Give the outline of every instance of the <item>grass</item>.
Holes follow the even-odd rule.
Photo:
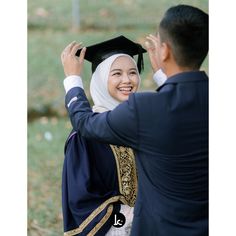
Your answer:
[[[60,56],[61,52],[67,44],[74,40],[83,42],[85,46],[122,34],[135,41],[143,43],[144,39],[147,34],[155,32],[157,25],[166,9],[172,5],[176,5],[182,3],[193,5],[199,7],[208,12],[208,1],[190,0],[181,1],[161,0],[157,1],[153,0],[112,0],[108,1],[102,0],[92,0],[80,1],[81,25],[81,30],[76,30],[72,27],[71,20],[71,5],[72,1],[60,0],[28,0],[28,110],[29,114],[28,135],[28,235],[32,236],[37,235],[51,236],[62,235],[63,231],[61,208],[61,175],[63,160],[63,149],[65,140],[70,130],[70,126],[69,119],[65,117],[66,113],[64,106],[64,91],[62,83],[64,75],[60,60]],[[144,55],[145,70],[142,76],[142,83],[141,90],[150,90],[156,87],[151,79],[152,75],[151,67],[148,62],[147,55]],[[86,91],[89,97],[89,80],[91,76],[90,65],[86,61],[83,73],[83,78]],[[208,59],[207,58],[202,67],[208,72]],[[31,118],[39,117],[32,122]]]
[[[59,119],[56,117],[42,117],[36,122],[29,123],[28,144],[28,222],[28,229],[29,235],[49,235],[51,236],[62,235],[63,230],[62,225],[61,198],[61,176],[62,170],[64,142],[71,128],[69,121],[65,119]]]

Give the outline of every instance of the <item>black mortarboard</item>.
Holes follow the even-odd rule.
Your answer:
[[[142,71],[144,67],[143,62],[143,53],[147,52],[146,51],[140,44],[134,42],[123,36],[119,36],[119,37],[114,38],[94,45],[86,47],[87,49],[85,55],[85,59],[92,63],[92,72],[94,72],[98,65],[103,61],[114,54],[123,53],[130,55],[132,57],[136,55],[138,55],[138,56],[137,66],[140,73]],[[79,56],[80,54],[81,49],[76,52],[76,56]]]

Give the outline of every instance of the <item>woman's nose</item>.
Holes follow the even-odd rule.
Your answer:
[[[128,74],[124,74],[122,78],[122,82],[125,83],[130,83],[130,79]]]

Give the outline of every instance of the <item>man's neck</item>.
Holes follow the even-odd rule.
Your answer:
[[[193,71],[197,71],[197,70],[192,68],[186,67],[179,67],[178,65],[174,64],[172,64],[172,65],[165,68],[165,74],[167,75],[167,79],[168,78],[175,75],[180,73]]]

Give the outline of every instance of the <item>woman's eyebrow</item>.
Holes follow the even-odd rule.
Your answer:
[[[122,71],[122,69],[116,68],[112,69],[110,72],[118,71]],[[130,68],[129,71],[132,70],[137,70],[135,67],[134,68]]]
[[[116,69],[113,69],[109,72],[118,71],[122,71],[122,69],[114,68]]]

